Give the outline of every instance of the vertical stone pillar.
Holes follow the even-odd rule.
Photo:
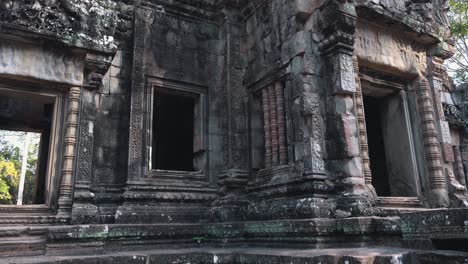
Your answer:
[[[279,163],[279,158],[278,131],[278,124],[277,109],[276,100],[275,89],[273,85],[269,85],[267,89],[268,89],[269,100],[270,120],[270,128],[272,156],[272,165],[273,167],[278,165]]]
[[[65,130],[64,151],[61,175],[60,189],[58,203],[58,210],[57,219],[61,222],[68,222],[71,216],[72,204],[73,173],[75,155],[76,141],[80,105],[81,87],[73,87],[69,90],[68,97],[68,101],[67,120]]]
[[[365,192],[365,183],[362,171],[362,162],[360,156],[360,147],[358,139],[358,124],[354,110],[355,105],[354,100],[355,88],[354,71],[352,59],[352,54],[337,50],[339,51],[326,55],[330,65],[330,84],[332,84],[329,99],[329,110],[327,144],[329,157],[334,165],[333,169],[338,177],[344,195],[349,196],[355,195],[360,196]]]
[[[277,106],[278,128],[278,133],[279,155],[279,165],[286,165],[288,161],[287,160],[286,132],[285,114],[284,103],[284,90],[283,83],[278,80],[275,84],[275,89]]]
[[[265,167],[267,168],[271,168],[272,166],[272,154],[271,145],[270,124],[270,110],[269,103],[268,90],[263,88],[262,93],[262,107],[264,119],[264,127],[265,149]]]
[[[363,166],[362,167],[366,185],[372,186],[372,174],[370,168],[370,163],[368,147],[367,133],[364,108],[362,90],[361,84],[359,76],[359,67],[357,57],[354,57],[353,60],[355,75],[356,88],[355,99],[355,110],[357,117],[358,122],[359,140],[361,153],[361,157]]]
[[[417,92],[418,109],[423,137],[425,154],[428,165],[429,175],[429,182],[431,190],[431,203],[433,207],[447,207],[449,204],[445,178],[443,172],[443,167],[441,153],[439,144],[437,140],[438,135],[437,130],[434,113],[434,106],[431,99],[429,83],[426,78],[420,77],[416,88]]]
[[[461,184],[466,187],[466,178],[465,173],[463,167],[463,163],[460,148],[459,146],[453,146],[455,162],[454,163],[455,174],[457,178],[460,183]]]
[[[363,173],[363,165],[359,140],[358,120],[357,120],[355,96],[356,92],[356,84],[353,59],[356,12],[352,1],[346,0],[342,1],[331,1],[320,10],[324,14],[318,23],[323,37],[318,45],[326,65],[327,85],[327,123],[326,144],[330,171],[335,177],[336,188],[339,195],[337,202],[337,208],[346,213],[339,213],[346,216],[371,214],[371,199],[372,195],[367,188]]]

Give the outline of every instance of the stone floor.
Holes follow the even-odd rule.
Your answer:
[[[325,264],[331,263],[335,264],[390,264],[409,263],[413,264],[426,263],[453,263],[457,264],[468,263],[468,253],[449,251],[419,251],[400,248],[377,247],[369,248],[346,248],[324,249],[285,249],[240,247],[223,249],[219,248],[205,248],[201,248],[138,251],[124,252],[116,252],[94,256],[50,256],[28,257],[16,257],[0,259],[0,263],[35,264],[56,263],[65,264],[82,263],[105,264],[109,263],[150,264],[168,263],[175,264],[222,264],[241,263],[276,264],[285,263],[304,264],[308,263]]]

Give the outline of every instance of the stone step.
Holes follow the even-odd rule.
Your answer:
[[[47,239],[48,229],[45,227],[28,227],[17,225],[19,226],[0,226],[0,256],[29,255],[27,256],[38,255],[44,255],[46,250]]]
[[[467,263],[468,253],[445,251],[413,251],[408,249],[379,247],[371,248],[345,248],[323,249],[280,249],[241,247],[239,248],[193,248],[161,250],[122,252],[90,256],[58,256],[26,257],[6,258],[0,259],[0,263],[19,264],[57,264],[115,263],[138,264],[186,263],[197,264],[230,264],[237,263],[245,264],[290,263],[303,264],[307,263],[338,264],[369,264],[373,263],[386,264],[408,264],[431,263]]]

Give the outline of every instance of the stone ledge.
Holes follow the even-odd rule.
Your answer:
[[[225,249],[211,248],[169,249],[165,249],[146,251],[137,251],[121,252],[110,254],[105,254],[94,256],[49,256],[34,258],[4,258],[1,263],[31,264],[36,263],[65,263],[69,264],[80,263],[127,263],[131,264],[166,263],[181,263],[204,264],[216,263],[220,264],[237,263],[254,263],[258,264],[277,263],[294,263],[298,264],[313,263],[343,263],[352,264],[377,263],[381,264],[406,263],[436,263],[464,263],[468,255],[463,253],[442,251],[416,251],[400,248],[383,247],[363,248],[306,249],[300,250],[288,248],[279,249],[234,247]]]

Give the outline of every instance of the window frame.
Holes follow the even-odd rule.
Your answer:
[[[207,127],[207,96],[206,87],[193,84],[184,83],[153,77],[148,79],[145,91],[144,112],[143,130],[144,134],[142,143],[143,147],[143,172],[141,177],[146,178],[156,178],[160,176],[171,176],[171,174],[191,175],[195,178],[204,178],[208,177],[207,169],[208,165]],[[196,152],[194,145],[192,153],[201,153],[203,161],[202,169],[198,171],[161,170],[152,168],[153,129],[154,98],[156,89],[168,94],[180,94],[184,96],[189,96],[195,98],[195,103],[200,118],[194,118],[194,138],[197,134],[200,138],[200,143]],[[195,145],[196,140],[193,141]]]

